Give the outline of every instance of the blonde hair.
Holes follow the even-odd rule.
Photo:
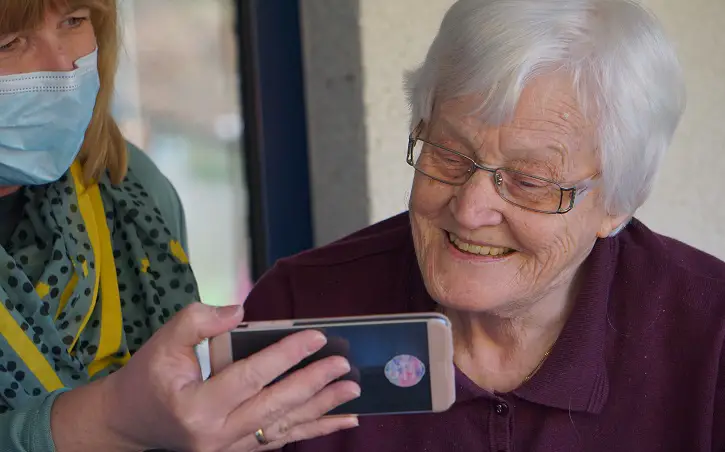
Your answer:
[[[119,47],[119,37],[116,0],[14,0],[0,2],[0,35],[34,28],[43,22],[47,11],[73,10],[83,8],[89,8],[98,46],[98,66],[100,81],[100,87],[91,121],[86,133],[84,142],[79,155],[84,168],[84,177],[89,181],[97,179],[107,170],[111,180],[115,184],[122,182],[127,170],[127,158],[126,141],[111,114],[111,109]]]

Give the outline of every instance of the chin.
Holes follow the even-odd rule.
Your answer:
[[[470,261],[467,257],[453,256],[441,246],[429,248],[419,263],[422,270],[422,274],[428,293],[436,302],[445,307],[457,310],[475,312],[495,311],[506,307],[516,297],[512,290],[511,282],[516,281],[519,268],[515,254],[500,259],[484,259],[474,258]]]
[[[515,299],[522,266],[522,260],[527,258],[523,252],[510,249],[504,253],[481,254],[481,249],[462,250],[460,244],[455,243],[455,237],[443,229],[413,221],[413,237],[419,266],[428,293],[438,304],[451,309],[475,312],[494,311],[507,306]]]
[[[506,289],[494,283],[488,284],[484,281],[473,285],[468,281],[461,281],[459,277],[449,281],[445,278],[437,277],[437,281],[433,284],[428,284],[429,277],[425,277],[427,290],[433,299],[443,307],[459,311],[474,312],[485,312],[506,310],[512,298]]]

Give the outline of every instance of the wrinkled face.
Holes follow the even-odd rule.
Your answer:
[[[34,29],[22,30],[18,32],[5,33],[0,31],[0,76],[45,71],[72,71],[75,67],[74,62],[79,59],[93,52],[96,46],[96,38],[90,19],[90,11],[87,7],[75,10],[46,11],[44,22]]]
[[[589,253],[597,237],[606,237],[624,218],[613,218],[606,214],[598,188],[591,191],[567,214],[545,214],[527,211],[502,199],[496,191],[491,173],[479,170],[462,186],[447,185],[416,172],[410,202],[410,211],[414,242],[419,263],[427,289],[435,300],[449,308],[474,312],[493,312],[512,315],[544,297],[567,290],[578,268]],[[512,121],[499,127],[490,127],[470,113],[481,101],[480,96],[466,96],[442,103],[436,109],[421,135],[429,141],[461,152],[487,167],[506,167],[557,181],[567,187],[600,172],[596,153],[596,128],[582,116],[569,78],[563,75],[541,76],[531,82],[523,92]]]

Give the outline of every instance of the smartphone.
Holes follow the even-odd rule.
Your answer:
[[[278,378],[273,384],[293,372],[315,361],[334,355],[345,356],[351,364],[351,371],[341,378],[358,382],[361,388],[361,396],[336,408],[328,414],[333,415],[353,414],[358,415],[398,414],[440,412],[447,410],[455,402],[455,387],[451,325],[448,318],[438,313],[417,313],[409,314],[272,321],[243,323],[229,333],[210,340],[211,375],[219,372],[233,362],[247,358],[287,336],[303,330],[315,329],[326,335],[328,342],[321,350],[307,358]]]

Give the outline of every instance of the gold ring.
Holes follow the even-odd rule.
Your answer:
[[[269,442],[265,436],[262,428],[259,428],[254,434],[255,437],[257,441],[260,445],[267,445],[270,443]]]

